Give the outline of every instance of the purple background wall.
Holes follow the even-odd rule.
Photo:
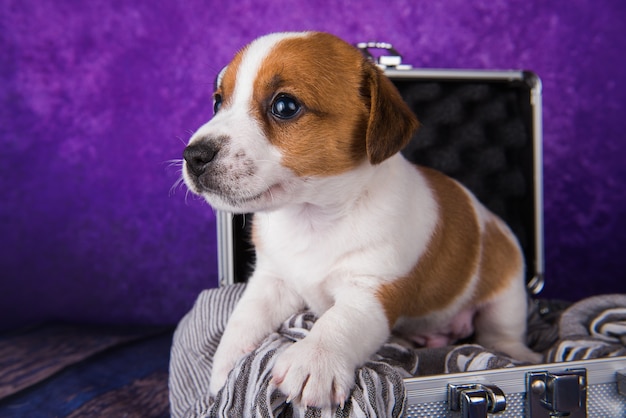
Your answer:
[[[624,130],[626,115],[626,3],[622,0],[534,0],[348,1],[316,0],[304,2],[204,1],[76,1],[4,0],[0,5],[0,328],[49,319],[105,322],[174,323],[189,309],[199,290],[216,285],[216,249],[214,215],[207,205],[174,186],[180,170],[167,162],[180,157],[188,135],[211,116],[210,90],[215,74],[241,46],[261,34],[279,30],[312,29],[330,31],[350,41],[388,40],[404,53],[406,62],[425,67],[532,69],[542,77],[544,83],[546,260],[548,282],[544,296],[574,299],[597,293],[626,292],[626,140]]]

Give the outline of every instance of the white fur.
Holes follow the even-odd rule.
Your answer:
[[[257,243],[257,264],[245,293],[232,315],[215,356],[210,389],[214,395],[222,386],[236,361],[254,348],[292,314],[308,306],[320,317],[308,336],[285,351],[278,359],[273,371],[273,382],[291,399],[299,398],[303,405],[325,406],[343,403],[353,386],[354,370],[371,356],[389,336],[390,330],[384,310],[376,296],[379,287],[407,274],[426,250],[438,218],[437,205],[425,180],[417,169],[398,154],[375,166],[365,161],[357,168],[340,175],[316,178],[301,178],[283,166],[281,151],[270,144],[250,112],[255,75],[264,59],[276,43],[287,38],[304,34],[273,34],[256,41],[247,49],[242,61],[232,102],[192,136],[190,144],[209,139],[226,141],[214,164],[220,180],[220,192],[208,191],[197,187],[185,169],[185,179],[189,187],[218,209],[234,212],[256,212],[254,220]],[[499,330],[508,327],[514,341],[524,329],[507,311],[508,307],[526,311],[518,295],[524,291],[522,277],[491,308],[492,314],[506,320],[482,319]],[[474,287],[474,282],[464,296],[418,323],[401,320],[402,325],[428,331],[454,316],[465,303]],[[500,344],[498,338],[509,341],[505,331],[497,332],[495,337],[485,336],[484,341],[494,346]],[[490,215],[476,202],[476,216],[484,222]],[[517,351],[528,354],[524,346]]]
[[[259,69],[265,58],[271,51],[277,43],[284,39],[304,37],[306,33],[297,33],[274,33],[258,38],[249,45],[245,57],[245,64],[240,65],[237,75],[237,84],[235,90],[234,97],[235,103],[247,103],[251,106],[254,83]],[[240,107],[241,111],[247,108]]]
[[[321,316],[308,337],[291,348],[279,358],[273,374],[276,382],[287,395],[293,398],[300,396],[303,404],[320,406],[344,401],[353,384],[354,369],[367,359],[384,343],[390,332],[385,314],[375,295],[375,288],[408,273],[426,247],[437,218],[435,203],[425,182],[411,164],[398,154],[375,167],[366,162],[358,169],[332,178],[311,179],[304,184],[296,201],[278,210],[255,214],[255,226],[262,238],[257,251],[257,264],[244,297],[235,310],[214,359],[215,368],[211,383],[212,391],[217,392],[236,361],[245,353],[256,347],[265,336],[276,329],[289,315],[307,306]],[[414,222],[415,213],[420,213],[419,222]],[[402,223],[403,219],[411,219],[411,225]],[[301,394],[303,383],[309,379]]]
[[[244,57],[237,75],[237,82],[231,105],[221,110],[208,122],[197,130],[188,143],[193,144],[206,137],[211,137],[215,140],[237,133],[235,140],[229,142],[227,147],[221,149],[218,162],[224,169],[224,175],[221,181],[230,191],[230,199],[225,199],[220,194],[202,194],[213,207],[229,212],[253,212],[271,209],[284,204],[293,190],[297,190],[297,185],[303,181],[280,164],[282,157],[278,149],[269,144],[257,122],[250,117],[253,84],[256,74],[264,58],[276,43],[282,39],[304,35],[296,33],[281,33],[268,35],[258,39],[250,45]],[[187,170],[183,170],[183,176],[187,185],[197,193],[201,192],[195,188]],[[254,175],[245,175],[252,165],[255,170]]]

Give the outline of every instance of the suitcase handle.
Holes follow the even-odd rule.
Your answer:
[[[412,65],[403,64],[401,54],[394,48],[392,44],[384,42],[361,42],[356,44],[356,46],[363,54],[367,58],[378,65],[382,69],[392,68],[404,70],[412,68]],[[385,52],[376,59],[370,50],[379,49]]]

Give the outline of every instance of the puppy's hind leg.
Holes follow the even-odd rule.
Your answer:
[[[513,281],[512,285],[494,298],[488,301],[480,308],[475,321],[476,334],[478,343],[486,348],[504,353],[516,360],[533,363],[540,363],[543,359],[542,355],[529,349],[526,344],[527,310],[527,295],[522,278]]]

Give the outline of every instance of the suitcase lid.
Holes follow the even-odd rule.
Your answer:
[[[520,241],[526,262],[526,277],[529,290],[536,295],[543,289],[544,272],[542,158],[541,81],[535,74],[527,71],[507,70],[415,69],[401,63],[401,58],[389,44],[374,43],[376,47],[390,50],[399,57],[378,58],[378,63],[416,114],[421,125],[409,144],[402,152],[409,160],[441,171],[468,187],[485,206],[505,220]],[[246,281],[253,269],[254,251],[248,240],[250,215],[236,215],[218,212],[219,274],[221,285]],[[368,51],[373,46],[369,43],[357,46]]]
[[[402,153],[412,162],[439,170],[462,183],[475,194],[480,201],[509,225],[519,240],[526,260],[526,276],[529,289],[535,295],[542,290],[544,281],[542,135],[541,82],[535,74],[525,71],[428,70],[388,70],[384,72],[389,76],[421,122],[421,126]]]

